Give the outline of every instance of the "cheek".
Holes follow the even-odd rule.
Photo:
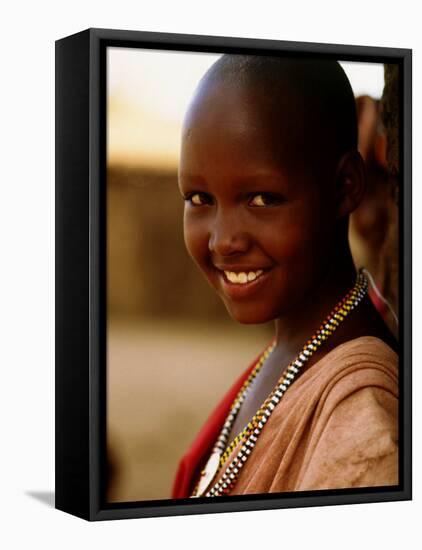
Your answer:
[[[209,240],[206,228],[196,220],[192,220],[189,216],[185,214],[184,219],[184,240],[186,248],[192,258],[200,267],[204,267],[208,254],[208,244]]]
[[[303,266],[314,263],[316,257],[329,247],[329,242],[332,237],[332,232],[327,227],[327,221],[320,218],[313,218],[304,216],[303,212],[297,212],[295,216],[290,216],[276,227],[272,227],[272,231],[268,233],[267,242],[271,243],[270,247],[274,256],[278,256],[283,263],[298,264]]]
[[[304,259],[310,255],[317,247],[318,238],[313,230],[302,225],[302,226],[295,225],[291,227],[289,234],[283,240],[283,246],[286,256],[291,258],[300,257]]]

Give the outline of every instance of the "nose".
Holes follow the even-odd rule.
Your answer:
[[[250,246],[248,234],[245,228],[233,212],[224,212],[220,211],[216,215],[210,231],[208,248],[216,255],[223,257],[242,253],[246,252]]]

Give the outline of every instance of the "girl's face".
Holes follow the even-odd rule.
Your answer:
[[[183,131],[179,175],[179,188],[185,200],[184,221],[184,238],[189,253],[223,301],[232,317],[242,323],[261,323],[275,319],[305,304],[326,268],[333,242],[335,217],[332,193],[328,193],[329,185],[324,186],[310,173],[308,153],[315,138],[306,127],[306,121],[301,119],[297,107],[286,98],[277,101],[276,107],[255,92],[221,87],[198,93],[186,117]]]

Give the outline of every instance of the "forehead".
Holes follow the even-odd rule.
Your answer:
[[[227,163],[233,169],[239,170],[263,166],[292,171],[304,168],[303,161],[304,151],[309,149],[314,137],[307,127],[306,112],[303,103],[288,87],[270,90],[258,86],[248,87],[231,84],[214,82],[203,85],[197,92],[185,118],[182,134],[181,166],[199,170],[206,170],[212,165],[227,169]]]

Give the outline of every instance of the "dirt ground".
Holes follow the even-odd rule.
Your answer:
[[[161,499],[170,498],[172,483],[179,459],[189,446],[202,424],[218,401],[236,378],[264,348],[271,338],[271,328],[266,326],[209,325],[178,320],[174,321],[154,321],[131,323],[118,321],[108,322],[107,383],[107,436],[110,471],[108,487],[108,501],[114,502]]]

